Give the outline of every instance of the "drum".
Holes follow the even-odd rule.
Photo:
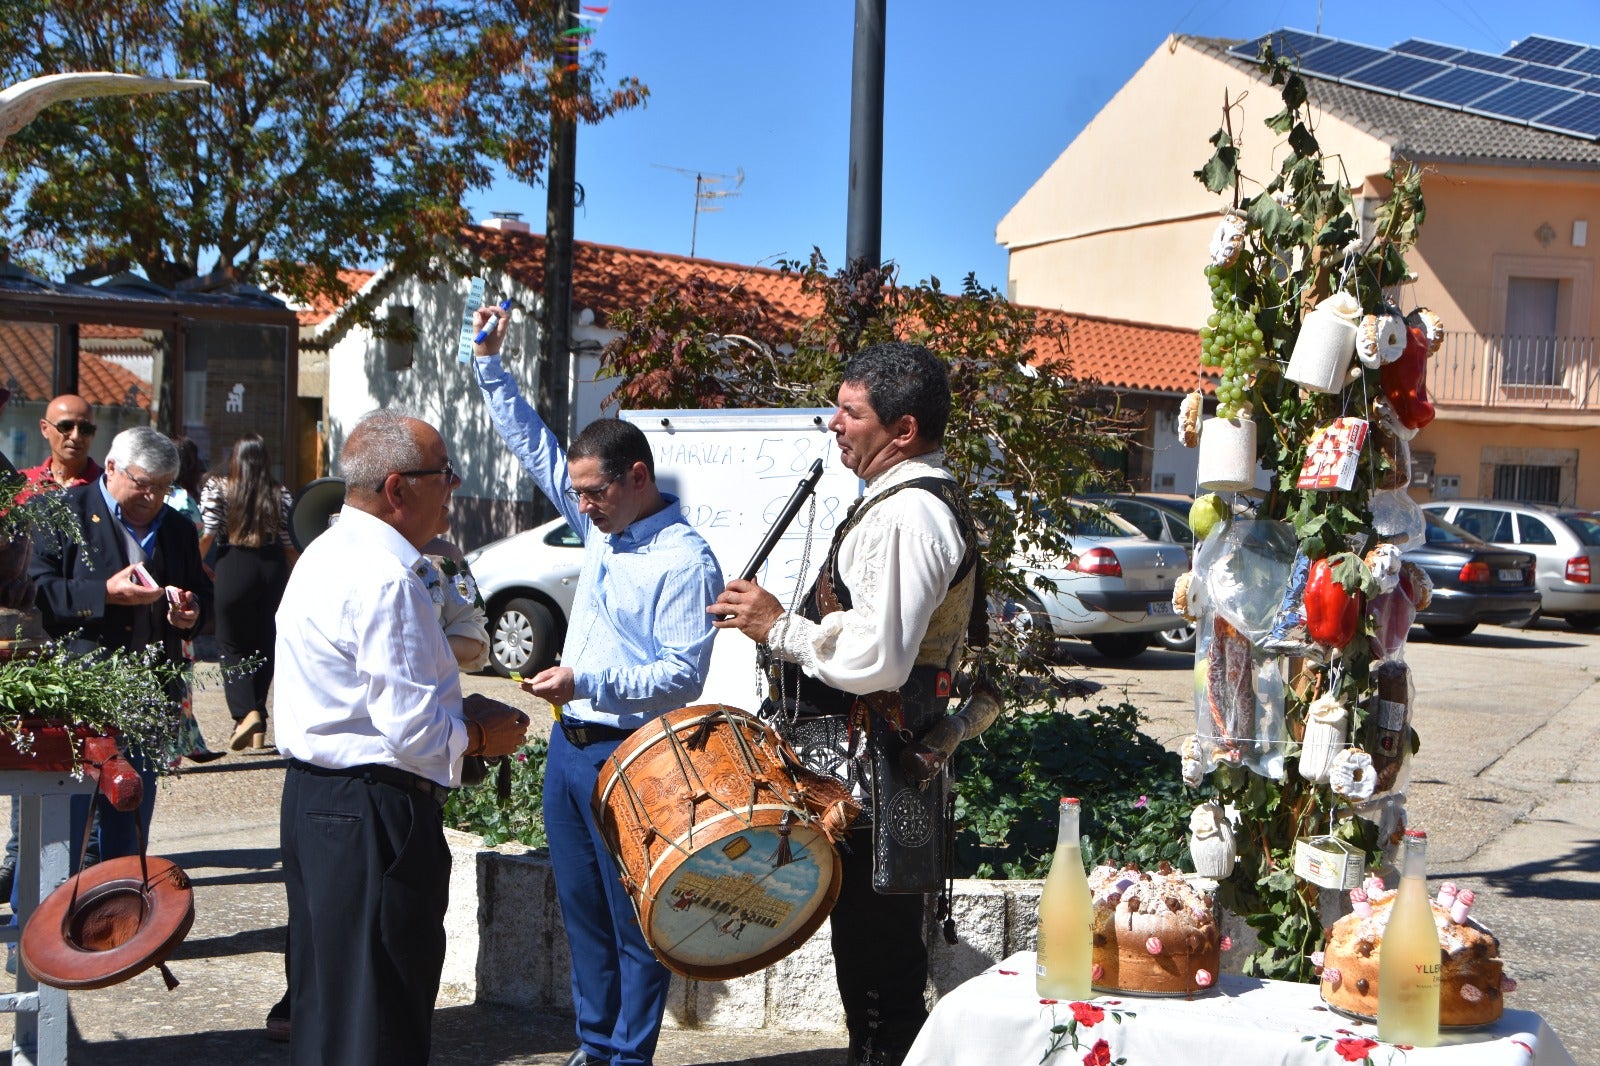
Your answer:
[[[634,903],[645,938],[662,963],[678,975],[701,980],[721,980],[746,975],[770,965],[803,944],[827,916],[840,891],[841,869],[834,844],[860,811],[841,782],[809,770],[775,731],[747,712],[721,705],[699,705],[668,712],[628,737],[601,768],[592,802],[599,827]]]

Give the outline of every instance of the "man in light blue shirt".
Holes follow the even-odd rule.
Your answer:
[[[720,568],[707,543],[686,523],[674,498],[658,491],[649,443],[638,427],[610,418],[585,427],[566,452],[524,399],[498,356],[507,320],[492,307],[475,311],[474,332],[494,327],[476,350],[475,369],[496,428],[524,467],[584,541],[585,553],[560,663],[523,684],[527,691],[565,709],[550,739],[543,794],[543,812],[561,910],[572,956],[572,988],[580,1044],[567,1066],[649,1066],[658,1038],[670,976],[646,943],[615,863],[605,847],[590,805],[599,771],[620,742],[640,726],[667,711],[694,704],[706,680],[715,632],[705,611],[724,588]]]

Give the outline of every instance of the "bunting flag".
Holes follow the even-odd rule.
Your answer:
[[[583,24],[560,31],[553,42],[556,60],[562,73],[577,73],[581,68],[579,60],[592,46],[593,36],[609,10],[610,4],[597,6],[582,5],[580,11],[575,13],[575,17]]]

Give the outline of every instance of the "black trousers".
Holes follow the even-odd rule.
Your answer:
[[[910,1048],[927,1017],[924,995],[928,972],[928,955],[924,937],[925,895],[882,895],[872,888],[872,846],[870,826],[852,831],[847,838],[848,849],[841,848],[842,880],[840,895],[830,915],[833,957],[852,1050],[858,1060],[898,1062]]]
[[[275,614],[285,589],[290,569],[282,547],[275,543],[258,549],[226,545],[218,553],[215,587],[216,631],[221,663],[224,668],[224,693],[231,716],[238,722],[253,709],[266,713],[268,691],[274,674]],[[255,670],[247,671],[226,669],[252,657],[262,660]]]
[[[451,862],[438,802],[423,793],[396,784],[324,774],[291,765],[285,777],[280,826],[290,932],[291,1062],[326,1066],[391,1066],[429,1062],[432,1016],[445,954],[444,924]]]

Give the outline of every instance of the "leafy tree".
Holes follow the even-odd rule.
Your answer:
[[[1072,330],[1065,320],[1012,304],[968,275],[958,295],[946,294],[936,278],[911,286],[900,285],[895,266],[831,273],[819,252],[806,262],[783,265],[820,309],[800,326],[782,326],[761,299],[740,283],[725,291],[698,276],[660,291],[642,309],[617,311],[608,324],[621,333],[603,352],[601,375],[623,378],[608,403],[628,408],[782,407],[833,405],[845,355],[867,344],[895,338],[924,344],[947,359],[955,401],[944,445],[948,466],[970,490],[973,513],[984,535],[992,605],[1025,598],[1028,583],[1049,584],[1013,565],[1017,555],[1061,556],[1071,549],[1063,533],[1040,509],[1074,495],[1116,485],[1120,475],[1106,469],[1105,456],[1125,450],[1139,423],[1091,384],[1072,378]],[[1062,696],[1045,643],[1028,631],[997,626],[988,660],[999,667],[989,674],[1017,702],[1055,704]]]
[[[152,281],[165,286],[220,270],[308,302],[320,295],[343,301],[349,294],[337,274],[339,267],[381,259],[430,277],[436,271],[436,243],[466,222],[463,194],[490,183],[494,162],[525,183],[540,182],[553,113],[592,123],[643,103],[648,90],[632,77],[604,89],[601,56],[593,51],[576,64],[556,47],[564,25],[563,0],[242,0],[7,0],[0,44],[0,85],[48,73],[101,70],[208,79],[209,91],[60,104],[46,109],[0,150],[0,205],[8,205],[4,239],[16,253],[43,253],[69,263],[136,263]]]
[[[1219,412],[1255,413],[1260,464],[1272,473],[1272,484],[1255,517],[1290,524],[1305,557],[1336,562],[1335,576],[1345,588],[1371,595],[1378,582],[1351,547],[1378,543],[1370,501],[1381,479],[1394,479],[1397,459],[1368,444],[1351,491],[1300,490],[1296,484],[1313,431],[1346,412],[1370,419],[1376,433],[1384,418],[1370,404],[1385,393],[1379,369],[1360,369],[1339,393],[1308,393],[1283,375],[1307,311],[1336,290],[1354,295],[1368,315],[1388,312],[1394,291],[1408,277],[1404,254],[1415,242],[1424,214],[1420,172],[1401,162],[1386,175],[1390,190],[1376,212],[1372,234],[1362,237],[1347,175],[1331,175],[1313,130],[1305,80],[1267,46],[1258,68],[1281,92],[1284,108],[1265,123],[1286,140],[1278,172],[1253,196],[1245,197],[1232,128],[1233,108],[1224,101],[1224,127],[1211,138],[1215,152],[1194,176],[1213,192],[1231,195],[1230,212],[1244,221],[1242,247],[1234,263],[1206,268],[1216,313],[1202,331],[1203,364],[1218,372]],[[1325,786],[1309,783],[1295,771],[1291,744],[1289,769],[1283,780],[1268,780],[1241,766],[1218,762],[1210,781],[1220,800],[1239,811],[1238,866],[1222,887],[1222,900],[1260,933],[1260,946],[1245,962],[1245,971],[1279,979],[1313,980],[1310,956],[1322,943],[1318,888],[1292,873],[1294,841],[1325,832],[1337,818],[1338,835],[1376,864],[1384,853],[1377,826]],[[1300,684],[1289,687],[1287,717],[1291,738],[1302,737],[1311,697],[1330,692],[1350,711],[1352,741],[1359,744],[1375,706],[1376,619],[1363,611],[1360,631],[1333,664],[1303,661]]]

